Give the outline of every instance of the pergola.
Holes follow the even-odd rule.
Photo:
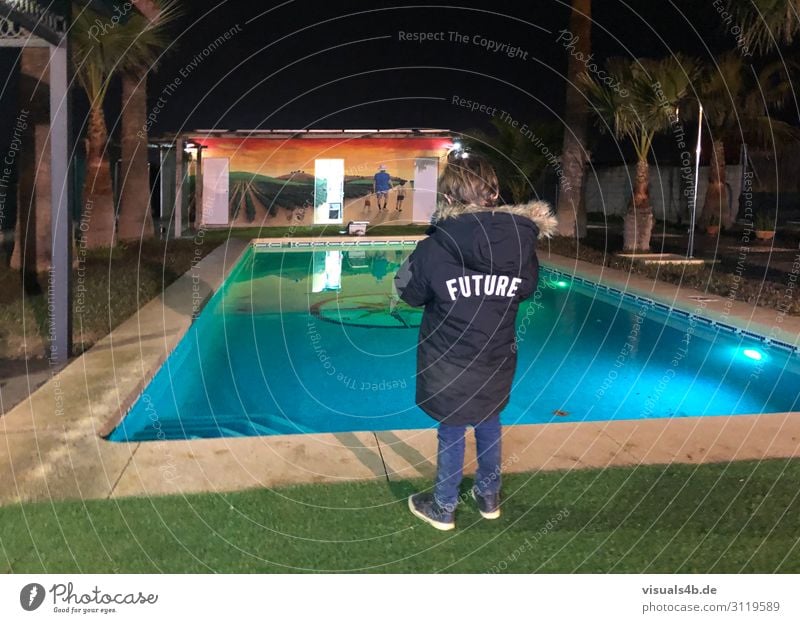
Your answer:
[[[70,125],[71,113],[70,91],[71,79],[68,36],[71,0],[49,0],[45,3],[34,0],[0,0],[0,47],[48,47],[50,51],[49,71],[50,75],[49,103],[50,109],[51,207],[52,260],[47,291],[48,303],[51,365],[64,364],[70,356],[72,343],[71,312],[72,228],[72,208],[74,201],[71,170],[73,165]],[[75,4],[89,7],[103,14],[113,15],[113,3],[102,0],[75,0]],[[150,19],[157,14],[157,5],[151,0],[144,0],[133,5]]]

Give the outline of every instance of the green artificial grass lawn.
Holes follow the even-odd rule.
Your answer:
[[[439,532],[409,515],[405,497],[427,483],[406,481],[311,485],[223,494],[29,504],[0,508],[0,566],[4,572],[37,573],[102,572],[284,572],[297,570],[407,572],[800,572],[800,459],[691,466],[680,465],[508,475],[505,479],[503,517],[496,521],[483,521],[468,501],[458,511],[456,532]]]

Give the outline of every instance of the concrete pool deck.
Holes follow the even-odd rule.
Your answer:
[[[212,252],[158,296],[0,419],[0,504],[37,500],[114,498],[126,496],[217,492],[300,483],[401,479],[433,475],[436,458],[436,435],[434,429],[127,443],[114,443],[103,440],[190,326],[194,311],[219,287],[248,245],[245,241],[232,240]],[[697,463],[752,459],[800,457],[800,413],[792,413],[507,426],[504,435],[504,470],[511,472],[672,463]],[[559,256],[549,256],[543,248],[540,259],[561,271],[580,276],[795,345],[800,338],[800,319],[751,305]],[[416,236],[388,236],[372,239],[381,242],[418,240]],[[474,447],[468,451],[468,473],[474,470]],[[292,239],[292,243],[319,242],[319,238]],[[287,242],[285,238],[257,242]]]

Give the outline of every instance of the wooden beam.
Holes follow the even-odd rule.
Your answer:
[[[66,29],[66,17],[54,12],[47,7],[34,0],[29,0],[13,2],[8,0],[0,0],[0,14],[12,22],[21,26],[34,35],[46,41],[52,45],[59,45]]]

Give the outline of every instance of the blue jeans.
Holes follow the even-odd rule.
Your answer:
[[[466,426],[454,426],[441,423],[438,429],[438,442],[437,473],[434,488],[434,496],[439,505],[450,511],[454,510],[458,502],[459,490],[462,478],[465,448],[465,436]],[[474,427],[477,449],[478,468],[476,474],[474,487],[480,496],[499,494],[501,482],[501,428],[499,416],[495,416]]]

